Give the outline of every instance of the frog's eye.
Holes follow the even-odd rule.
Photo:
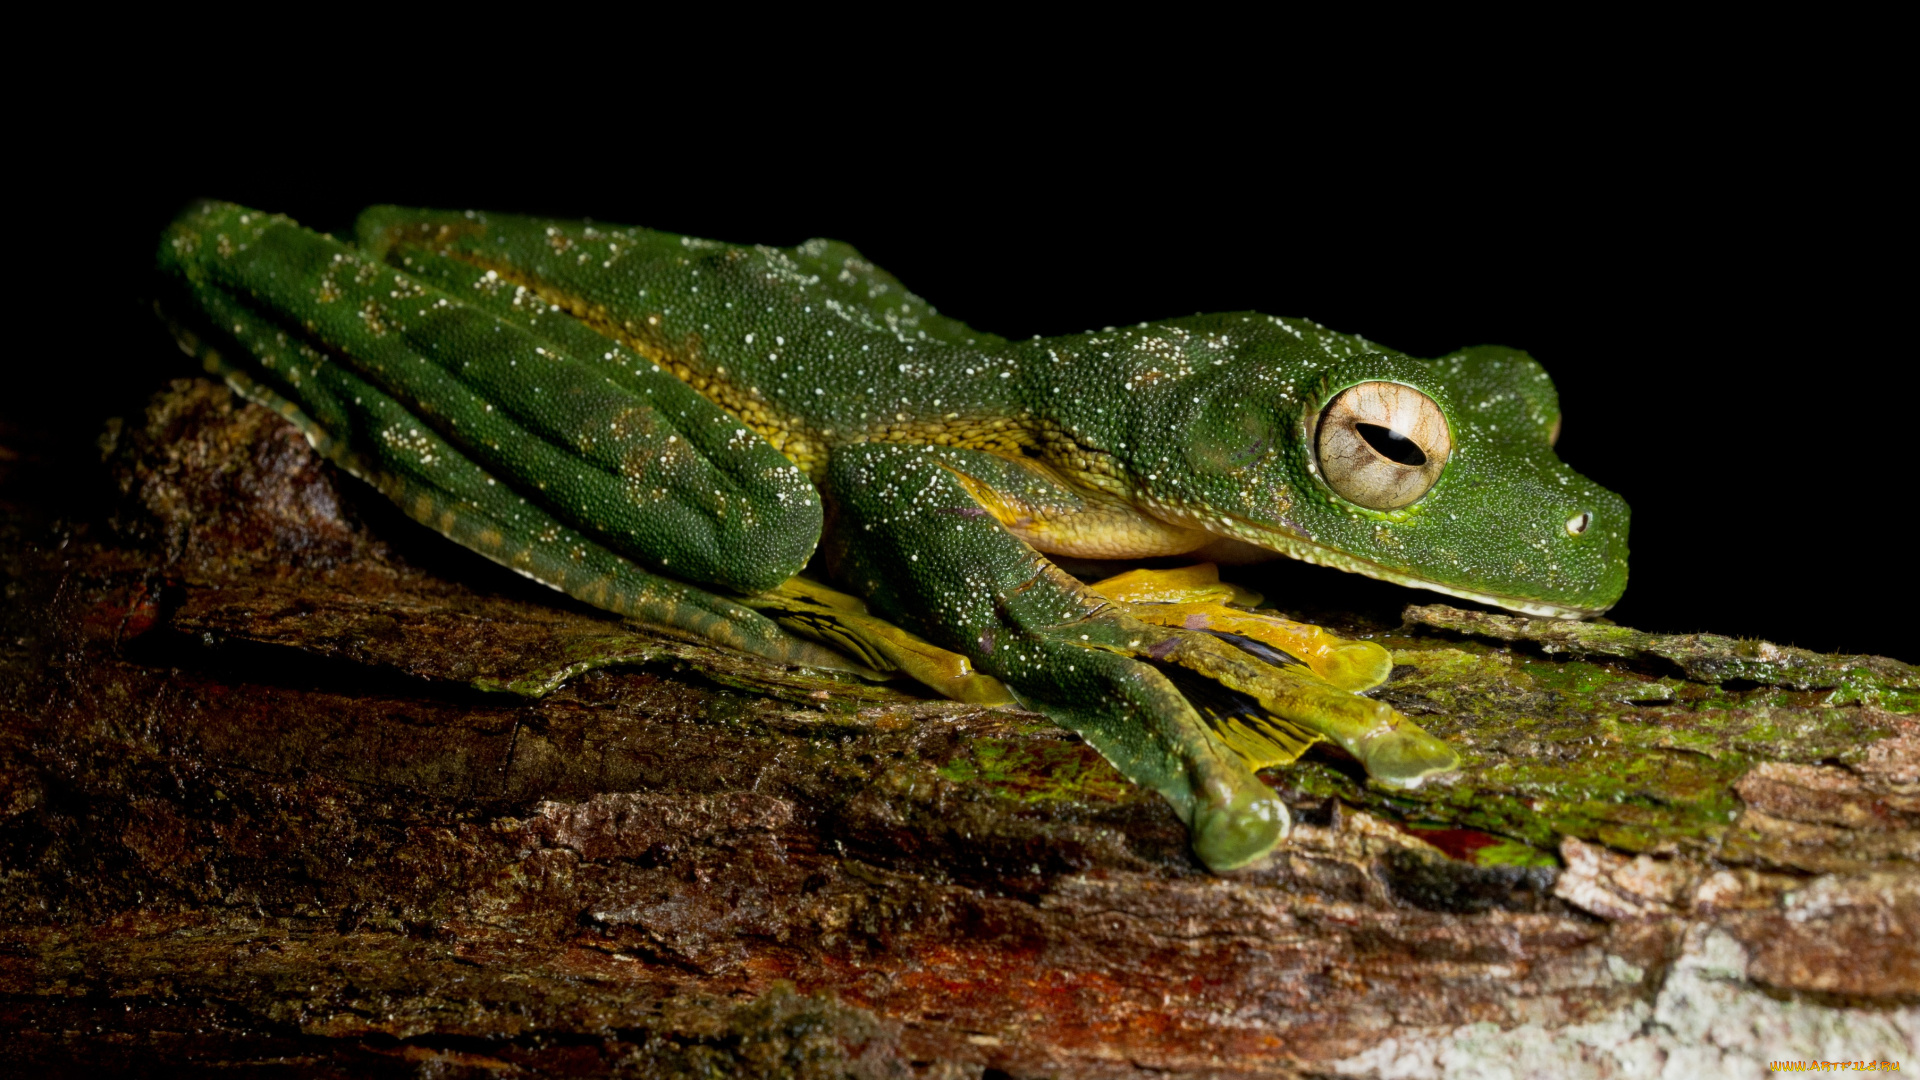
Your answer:
[[[1321,474],[1338,495],[1362,506],[1382,510],[1407,506],[1430,490],[1450,457],[1452,444],[1449,426],[1439,406],[1425,394],[1400,383],[1376,381],[1358,384],[1341,392],[1324,410],[1319,423],[1316,447]]]

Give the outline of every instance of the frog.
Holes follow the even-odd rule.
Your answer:
[[[818,239],[788,247],[734,244],[588,220],[373,206],[343,239],[249,207],[206,200],[183,210],[157,245],[158,308],[183,350],[244,397],[281,413],[324,457],[451,541],[583,602],[658,632],[850,678],[911,679],[954,701],[1032,709],[1081,738],[1134,783],[1161,795],[1187,829],[1193,856],[1215,874],[1259,864],[1289,836],[1288,805],[1260,776],[1321,745],[1390,789],[1412,787],[1457,770],[1459,754],[1376,695],[1394,669],[1384,646],[1292,620],[1219,574],[1219,565],[1288,557],[1532,616],[1589,619],[1609,610],[1626,588],[1628,505],[1557,458],[1560,403],[1547,371],[1523,350],[1478,345],[1426,360],[1302,318],[1233,311],[1012,341],[947,317],[846,243]],[[1132,568],[1075,576],[1072,565]]]

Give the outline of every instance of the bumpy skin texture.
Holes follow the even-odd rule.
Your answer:
[[[1149,626],[1051,566],[1042,551],[1098,557],[1271,551],[1538,614],[1597,615],[1625,588],[1626,505],[1564,466],[1550,450],[1559,412],[1551,381],[1524,353],[1488,346],[1421,361],[1305,321],[1248,313],[1205,316],[1014,344],[942,317],[844,244],[815,240],[791,249],[744,248],[643,230],[498,215],[375,208],[361,217],[357,247],[309,232],[284,218],[212,202],[190,210],[168,231],[158,255],[183,343],[248,395],[282,410],[327,455],[454,540],[595,605],[783,660],[831,664],[831,656],[735,600],[766,591],[813,563],[886,617],[955,652],[1094,744],[1131,778],[1163,792],[1193,828],[1197,853],[1217,870],[1254,860],[1285,833],[1285,811],[1173,683],[1199,674],[1245,705],[1345,747],[1381,779],[1409,781],[1450,764],[1452,754],[1382,704],[1349,694],[1293,665],[1260,663],[1206,633]],[[1347,499],[1323,473],[1315,434],[1343,390],[1370,382],[1414,387],[1444,414],[1452,449],[1431,488],[1408,505],[1377,511]]]

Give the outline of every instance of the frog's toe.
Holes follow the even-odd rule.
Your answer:
[[[1326,648],[1314,670],[1324,679],[1339,689],[1357,693],[1372,689],[1386,682],[1394,665],[1393,655],[1389,650],[1371,641],[1348,640]]]
[[[1360,742],[1352,748],[1365,766],[1370,777],[1389,786],[1405,789],[1417,787],[1428,777],[1458,768],[1460,760],[1456,751],[1446,743],[1409,722],[1402,722]]]
[[[1252,768],[1291,762],[1318,739],[1327,739],[1357,758],[1372,776],[1391,786],[1412,787],[1428,776],[1458,767],[1455,751],[1387,704],[1339,688],[1298,665],[1270,665],[1209,635],[1173,630],[1156,642],[1130,641],[1147,655],[1203,678],[1197,684],[1188,678],[1186,688],[1217,738]],[[1223,699],[1218,688],[1232,692]]]
[[[1219,873],[1242,868],[1262,858],[1287,837],[1291,824],[1290,815],[1284,803],[1262,784],[1255,783],[1241,788],[1228,797],[1198,800],[1190,826],[1193,851],[1210,870]]]

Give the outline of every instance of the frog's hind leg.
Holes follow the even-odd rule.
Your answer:
[[[268,358],[257,377],[228,363],[218,346],[176,326],[181,345],[247,398],[275,410],[297,425],[321,454],[379,489],[410,517],[475,552],[582,601],[681,636],[715,643],[778,662],[874,674],[836,653],[785,631],[765,616],[723,596],[649,572],[565,524],[494,478],[382,391],[310,346],[287,341],[274,325],[239,304],[215,294],[204,299],[240,349]],[[269,379],[300,378],[302,405],[296,405]]]
[[[372,483],[415,519],[482,555],[589,603],[669,631],[784,662],[843,668],[854,665],[727,597],[774,587],[805,565],[819,537],[818,495],[794,465],[680,380],[569,320],[543,320],[547,305],[523,305],[497,281],[480,278],[435,283],[328,238],[279,217],[209,202],[189,211],[171,226],[157,256],[169,294],[207,335],[183,335],[181,341],[244,394],[279,410],[330,460]]]
[[[1203,631],[1231,640],[1240,638],[1266,645],[1306,665],[1314,673],[1340,689],[1358,693],[1384,684],[1394,666],[1391,652],[1376,643],[1339,638],[1321,628],[1257,610],[1263,598],[1259,594],[1219,580],[1216,564],[1203,563],[1169,570],[1132,570],[1089,585],[1093,591],[1125,607],[1129,614],[1153,625]]]

